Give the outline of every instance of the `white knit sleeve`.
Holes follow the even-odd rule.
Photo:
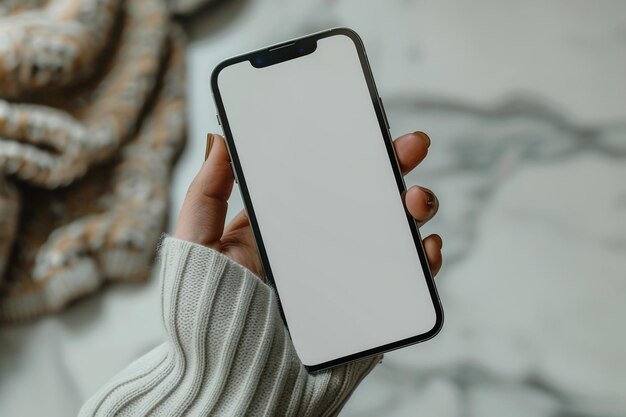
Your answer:
[[[167,335],[166,341],[131,364],[83,405],[79,416],[336,416],[355,388],[380,360],[380,355],[310,375],[298,358],[280,316],[274,291],[251,272],[218,252],[202,246],[166,236],[160,248],[160,271],[163,320]]]

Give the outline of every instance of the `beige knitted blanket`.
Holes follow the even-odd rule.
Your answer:
[[[156,243],[162,231],[166,214],[168,179],[173,162],[184,141],[185,125],[183,36],[171,18],[172,13],[195,10],[204,0],[0,0],[0,322],[24,320],[61,309],[73,300],[95,291],[106,281],[142,281],[148,278]]]

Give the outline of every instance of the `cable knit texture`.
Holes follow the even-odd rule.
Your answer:
[[[163,321],[167,336],[166,341],[130,365],[105,386],[83,406],[79,416],[332,416],[337,415],[357,385],[381,359],[380,355],[313,374],[308,373],[298,358],[279,313],[276,297],[272,289],[251,272],[215,250],[166,236],[160,247],[160,267]]]

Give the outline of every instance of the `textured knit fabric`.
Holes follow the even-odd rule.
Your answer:
[[[160,249],[160,269],[163,321],[167,336],[166,341],[130,365],[84,404],[80,417],[110,416],[336,416],[357,385],[382,358],[377,356],[313,374],[308,373],[299,360],[281,319],[274,291],[248,270],[218,252],[202,246],[169,237],[164,239]]]
[[[167,188],[171,166],[185,139],[184,37],[170,14],[182,12],[177,6],[191,1],[139,0],[0,0],[0,322],[25,320],[62,308],[73,300],[96,290],[107,280],[144,280],[148,278],[155,247],[162,231],[167,210]]]

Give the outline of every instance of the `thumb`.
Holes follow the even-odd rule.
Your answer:
[[[228,205],[227,201],[233,189],[234,179],[231,169],[228,153],[224,139],[220,135],[211,134],[207,135],[207,150],[208,156],[188,189],[177,223],[175,237],[208,246],[219,250],[219,243],[223,233]]]

